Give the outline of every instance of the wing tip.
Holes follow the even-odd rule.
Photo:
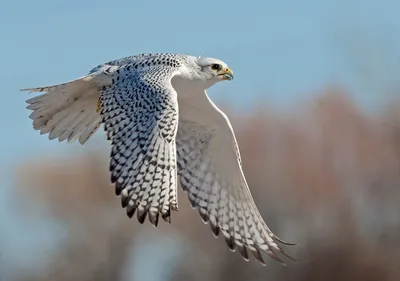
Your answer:
[[[22,88],[18,90],[21,92],[25,92],[29,91],[28,94],[30,94],[34,91],[33,90],[32,88]]]
[[[21,88],[18,90],[23,91],[29,91],[29,93],[36,92],[42,92],[47,88],[45,87],[40,87],[36,88]]]
[[[292,246],[296,246],[299,244],[297,243],[288,242],[286,241],[281,239],[275,235],[274,234],[272,238],[278,242],[285,245]]]

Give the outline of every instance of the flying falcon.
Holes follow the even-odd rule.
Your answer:
[[[30,116],[33,121],[33,128],[44,134],[49,134],[49,139],[72,142],[77,140],[84,145],[103,123],[107,137],[112,143],[110,162],[111,182],[115,184],[116,195],[120,196],[122,206],[131,218],[136,211],[138,222],[143,223],[147,215],[151,224],[157,227],[159,215],[170,224],[171,210],[178,211],[177,190],[179,184],[188,195],[191,205],[197,209],[203,221],[209,224],[216,237],[221,231],[231,251],[238,250],[244,259],[248,261],[248,249],[261,264],[265,264],[260,251],[285,264],[276,252],[286,255],[278,243],[294,245],[281,240],[271,232],[261,216],[250,193],[242,168],[241,157],[232,127],[227,117],[208,97],[206,90],[218,82],[233,79],[233,73],[223,61],[212,58],[200,58],[188,55],[161,53],[151,53],[127,57],[97,66],[87,75],[72,81],[57,85],[21,90],[33,92],[46,92],[28,100],[27,108],[33,111]]]

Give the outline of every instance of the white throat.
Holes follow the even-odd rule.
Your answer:
[[[179,98],[183,98],[190,97],[195,93],[202,92],[204,91],[218,82],[218,79],[213,79],[203,80],[197,75],[189,72],[188,68],[185,68],[172,78],[171,83],[176,91]]]

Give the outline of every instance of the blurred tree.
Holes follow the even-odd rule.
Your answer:
[[[17,272],[18,280],[127,280],[131,275],[131,270],[139,271],[134,274],[139,279],[157,280],[154,273],[161,268],[170,267],[165,280],[291,280],[295,281],[364,280],[399,280],[400,248],[400,204],[400,116],[398,107],[391,106],[380,117],[366,114],[356,107],[345,92],[332,88],[310,104],[290,113],[264,111],[261,107],[248,116],[231,114],[241,151],[244,169],[255,201],[268,224],[276,234],[286,240],[301,243],[291,250],[300,260],[284,268],[269,259],[267,269],[253,262],[245,263],[237,253],[231,254],[222,239],[214,239],[208,226],[202,223],[196,211],[191,209],[184,193],[179,191],[180,211],[172,214],[172,225],[162,224],[157,228],[138,224],[136,220],[128,220],[109,182],[108,165],[108,149],[102,147],[92,154],[54,159],[43,159],[27,162],[16,171],[18,194],[22,207],[33,213],[35,206],[45,206],[48,214],[66,227],[67,238],[61,240],[54,253],[50,254],[46,267],[34,272]],[[167,257],[176,262],[162,264],[154,257],[166,252],[171,252]],[[131,267],[135,264],[150,264],[145,268]],[[142,233],[145,237],[137,238],[137,233]]]

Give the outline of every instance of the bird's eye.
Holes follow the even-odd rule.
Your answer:
[[[212,64],[211,67],[212,70],[218,71],[222,70],[222,66],[219,64]]]

